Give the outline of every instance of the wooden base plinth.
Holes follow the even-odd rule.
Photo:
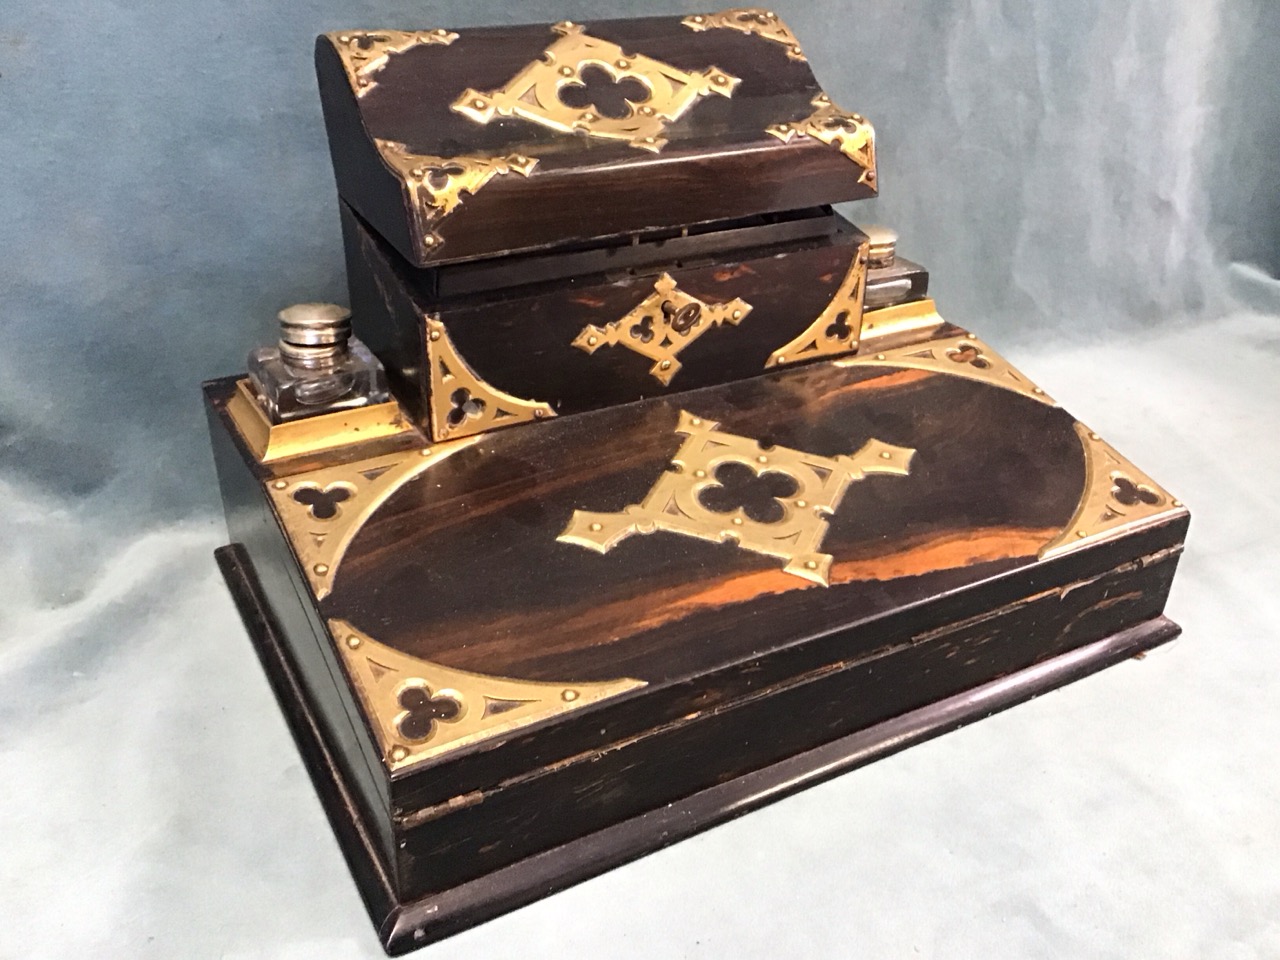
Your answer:
[[[444,938],[837,775],[1012,706],[1172,640],[1181,629],[1162,615],[993,681],[830,742],[634,818],[584,836],[441,893],[403,902],[397,898],[368,826],[364,824],[289,657],[246,553],[235,544],[217,550],[217,560],[297,743],[385,950],[394,956]]]

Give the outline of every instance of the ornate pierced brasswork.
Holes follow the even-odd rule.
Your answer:
[[[426,44],[449,45],[458,38],[458,34],[442,29],[425,31],[347,31],[331,33],[327,35],[339,55],[356,97],[362,97],[376,86],[376,76],[386,65],[392,55],[402,53],[416,46]]]
[[[515,173],[528,177],[537,165],[538,159],[517,154],[494,157],[454,157],[448,158],[411,153],[404,144],[393,141],[375,139],[376,144],[383,159],[403,181],[412,199],[413,215],[417,231],[426,247],[436,247],[444,241],[432,230],[439,221],[454,211],[461,202],[463,193],[474,195],[496,176]]]
[[[1051,406],[1056,406],[1055,401],[1008,362],[977,338],[966,335],[931,340],[926,343],[906,346],[873,354],[868,353],[835,361],[839,366],[856,365],[875,365],[917,369],[979,381],[1016,392]]]
[[[697,31],[720,28],[736,30],[743,33],[752,34],[783,45],[789,58],[798,61],[806,60],[797,38],[775,12],[759,8],[734,8],[711,14],[699,14],[685,17],[682,24],[692,30]]]
[[[1089,544],[1116,536],[1123,531],[1161,516],[1185,511],[1185,507],[1086,426],[1078,422],[1074,426],[1083,448],[1085,463],[1085,484],[1077,510],[1060,535],[1040,549],[1039,558],[1045,559],[1060,555]]]
[[[715,542],[733,542],[742,549],[786,560],[785,572],[827,586],[832,556],[819,551],[828,527],[827,517],[836,511],[850,484],[872,473],[906,476],[915,450],[870,439],[857,453],[828,458],[780,446],[765,449],[754,439],[718,431],[718,423],[681,411],[675,433],[687,437],[671,461],[671,469],[663,471],[641,504],[632,505],[615,514],[576,510],[558,540],[606,553],[631,535],[667,531]]]
[[[865,241],[857,249],[846,275],[833,298],[808,328],[796,338],[772,353],[765,366],[770,367],[852,352],[858,348],[862,324],[869,246]]]
[[[767,127],[765,132],[788,143],[798,137],[810,137],[837,148],[863,170],[859,181],[874,189],[877,185],[874,129],[870,123],[859,114],[842,111],[834,105],[826,94],[820,94],[811,101],[816,110],[805,120],[775,124]]]
[[[393,772],[552,717],[575,711],[646,685],[644,681],[627,678],[605,682],[557,683],[515,680],[464,671],[406,654],[379,642],[342,619],[331,619],[328,626],[380,747],[385,765]]]
[[[426,317],[428,363],[431,387],[430,414],[432,437],[437,440],[448,440],[481,433],[491,429],[555,417],[555,412],[549,404],[515,397],[492,386],[476,375],[454,347],[442,322],[433,317]]]
[[[599,347],[621,345],[655,362],[649,372],[664,385],[668,385],[682,366],[676,357],[686,347],[713,327],[723,324],[737,325],[753,308],[739,297],[722,304],[709,304],[680,290],[672,276],[664,272],[655,283],[653,292],[623,317],[602,327],[587,324],[571,344],[592,355]]]
[[[395,453],[312,471],[267,482],[266,489],[276,513],[315,596],[319,600],[329,595],[337,569],[350,543],[366,519],[396,491],[408,482],[452,454],[476,442],[477,437],[410,451]]]
[[[683,115],[700,97],[713,94],[731,96],[740,80],[713,66],[693,74],[646,56],[629,54],[616,44],[587,35],[582,26],[565,20],[551,29],[561,37],[501,88],[487,93],[468,88],[452,105],[453,110],[483,125],[496,117],[519,117],[563,133],[582,133],[592,137],[625,141],[634,147],[657,152],[665,145],[665,126]],[[591,89],[601,83],[619,88],[607,105]]]

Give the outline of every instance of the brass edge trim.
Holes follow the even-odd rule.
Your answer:
[[[967,334],[959,336],[940,338],[874,353],[866,353],[833,361],[838,366],[868,365],[917,369],[982,382],[1018,393],[1050,406],[1058,406],[1054,400],[978,338]]]
[[[445,242],[433,229],[461,204],[463,192],[473,196],[496,176],[516,173],[527,178],[537,166],[538,159],[519,154],[490,157],[461,156],[443,157],[412,153],[403,143],[375,138],[375,143],[383,161],[403,183],[410,200],[415,230],[425,248],[437,247]]]
[[[1080,502],[1073,516],[1060,535],[1046,544],[1038,553],[1040,559],[1049,559],[1116,536],[1159,518],[1187,512],[1185,506],[1078,420],[1073,426],[1082,446],[1085,463],[1085,481]]]
[[[539,57],[520,70],[505,86],[488,92],[466,89],[451,106],[454,111],[482,125],[502,117],[519,117],[561,133],[624,141],[633,147],[658,153],[666,143],[664,135],[668,123],[677,120],[702,97],[713,94],[730,97],[741,80],[712,65],[699,72],[687,72],[653,58],[627,52],[616,44],[588,35],[580,24],[562,20],[551,28],[558,37]],[[647,89],[647,96],[639,102],[631,102],[631,113],[623,118],[602,117],[591,103],[578,107],[568,106],[559,95],[565,86],[583,86],[582,70],[589,65],[603,71],[616,82],[633,81]]]
[[[934,299],[925,299],[873,309],[864,310],[863,316],[861,340],[864,348],[872,341],[909,334],[916,334],[935,331],[947,323],[938,313]]]
[[[810,102],[816,109],[810,116],[802,120],[775,124],[766,127],[766,132],[788,144],[798,137],[810,137],[837,148],[863,170],[858,181],[873,189],[877,189],[875,138],[873,126],[861,115],[839,110],[825,93],[820,93]]]
[[[888,444],[872,438],[853,454],[825,457],[778,445],[764,450],[756,439],[719,431],[719,424],[681,410],[673,432],[686,437],[671,461],[672,469],[663,469],[643,501],[613,514],[576,510],[557,540],[605,554],[631,535],[667,531],[717,543],[731,542],[741,549],[784,560],[784,572],[827,587],[832,556],[820,551],[828,526],[827,518],[837,511],[850,485],[870,474],[908,476],[915,449]],[[746,467],[760,477],[771,474],[789,478],[795,490],[787,495],[773,494],[782,514],[772,522],[753,519],[740,506],[727,512],[715,511],[701,500],[707,490],[721,486],[716,471],[726,463]]]
[[[459,34],[442,29],[419,31],[340,31],[327,33],[326,37],[338,53],[354,94],[358,97],[363,97],[376,86],[376,75],[385,67],[391,56],[425,44],[450,45],[457,39]]]
[[[843,280],[830,302],[804,332],[771,354],[765,364],[766,368],[852,352],[858,349],[861,335],[868,263],[869,243],[863,242],[858,248]]]
[[[694,31],[704,31],[710,29],[729,29],[758,36],[764,39],[781,44],[785,47],[788,58],[802,62],[807,61],[797,38],[776,13],[760,8],[733,8],[710,14],[697,14],[685,17],[682,21],[683,25]]]
[[[720,304],[707,303],[681,290],[672,276],[664,272],[653,285],[653,291],[620,319],[606,323],[604,327],[587,324],[570,344],[592,355],[600,347],[620,345],[654,362],[649,373],[666,387],[682,367],[676,356],[711,328],[725,324],[737,325],[752,311],[751,305],[739,298]]]
[[[369,405],[277,424],[272,423],[256,399],[249,379],[237,381],[235,392],[227,403],[227,414],[258,461],[268,463],[292,457],[319,452],[356,443],[414,432],[414,428],[396,402]]]
[[[330,619],[329,629],[380,747],[383,762],[392,775],[426,761],[646,686],[646,681],[629,678],[600,682],[541,682],[503,678],[456,669],[403,653],[379,642],[342,619]]]
[[[436,317],[426,316],[428,362],[430,366],[430,417],[433,440],[449,440],[481,433],[489,430],[556,416],[554,409],[547,403],[522,399],[502,391],[481,379],[468,365],[454,346],[443,323]]]
[[[353,538],[371,514],[403,485],[446,458],[479,441],[476,437],[324,468],[264,482],[270,501],[317,600],[329,596],[336,572]]]

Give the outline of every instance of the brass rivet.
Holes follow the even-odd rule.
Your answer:
[[[1100,435],[1095,432],[1091,432],[1089,435],[1089,438],[1094,441],[1098,441],[1101,439]]]
[[[594,522],[590,524],[590,529],[595,532],[599,532],[602,528],[602,524],[598,522]]]
[[[420,450],[420,455],[426,457],[431,455],[432,451],[430,447],[426,447]]]
[[[886,359],[886,355],[882,353],[876,355],[876,360],[880,361],[884,361]]]
[[[764,455],[757,456],[757,461],[762,464],[767,463],[768,461],[768,457]]]
[[[801,54],[802,50],[801,46],[797,44],[798,45],[792,45],[791,51],[796,54]]]
[[[892,458],[891,452],[885,451],[880,453],[880,457],[887,460]]]
[[[813,570],[817,568],[817,564],[816,561],[810,560],[805,562],[805,567],[808,569]]]
[[[1037,387],[1033,388],[1033,393],[1040,395],[1044,395],[1044,389]]]
[[[535,419],[540,419],[545,418],[546,414],[545,410],[539,408],[534,410]]]
[[[567,702],[572,702],[578,699],[579,695],[578,691],[571,689],[567,689],[562,692],[562,699]]]
[[[714,84],[720,85],[724,85],[727,81],[726,77],[722,75],[716,75],[712,78]]]
[[[1185,505],[1179,500],[1172,500],[1172,506],[1181,508]]]
[[[314,564],[313,570],[316,575],[322,576],[328,573],[329,569],[328,565],[321,563]]]
[[[361,642],[361,638],[354,634],[348,636],[346,639],[347,646],[353,649],[360,647]]]
[[[588,345],[595,346],[598,342],[598,337],[594,336],[589,336],[587,340]]]
[[[700,478],[704,478],[707,476],[707,472],[703,469],[699,469],[694,471],[694,476]]]
[[[615,62],[617,66],[622,69],[628,69],[630,66],[630,62],[625,59],[620,59]]]
[[[671,361],[667,360],[663,360],[660,364],[660,369],[665,370],[669,369],[671,366]]]
[[[1075,535],[1079,538],[1083,538],[1088,535],[1087,531],[1083,530],[1077,530]]]
[[[348,35],[340,35],[339,40],[342,43],[352,43],[352,37]]]
[[[701,418],[693,417],[690,422],[694,426],[699,426],[702,422]]]
[[[391,759],[394,761],[403,761],[408,755],[408,751],[403,745],[394,745],[390,752]]]
[[[286,481],[282,480],[277,480],[271,485],[276,489],[284,489],[288,485]]]
[[[582,122],[590,123],[595,122],[597,118],[592,112],[587,112],[582,114],[580,118]]]
[[[367,87],[370,82],[367,78],[361,77],[358,81],[358,85],[362,87]]]
[[[428,235],[423,238],[423,244],[426,246],[432,246],[436,243],[436,239],[434,236]]]
[[[477,109],[481,109],[485,107],[485,102],[480,99],[474,99],[473,102],[473,107]]]
[[[807,507],[807,501],[803,500],[804,499],[800,499],[794,502],[797,507],[802,509]]]
[[[650,116],[654,114],[655,112],[654,108],[650,106],[641,106],[640,111],[643,115]]]
[[[567,66],[563,66],[558,70],[562,75],[567,77],[573,75],[574,71],[571,67]]]
[[[432,341],[438,341],[440,338],[440,331],[431,331],[428,338]]]
[[[705,17],[701,15],[695,15],[691,17],[692,21],[696,23],[701,23],[705,21]]]
[[[742,317],[742,310],[734,310],[732,313],[732,318],[736,320]]]
[[[738,525],[742,525],[744,521],[741,517],[734,517],[732,520],[733,524]]]

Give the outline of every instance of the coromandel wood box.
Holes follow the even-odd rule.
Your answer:
[[[231,543],[217,555],[385,947],[395,954],[440,938],[803,787],[1135,655],[1177,634],[1162,613],[1189,520],[1184,506],[966,328],[946,323],[928,295],[926,270],[898,256],[891,231],[847,223],[829,205],[876,193],[875,132],[820,89],[796,39],[772,11],[738,9],[705,15],[464,30],[346,31],[319,37],[316,58],[345,235],[351,308],[306,303],[282,311],[279,343],[252,352],[247,374],[204,385]]]

